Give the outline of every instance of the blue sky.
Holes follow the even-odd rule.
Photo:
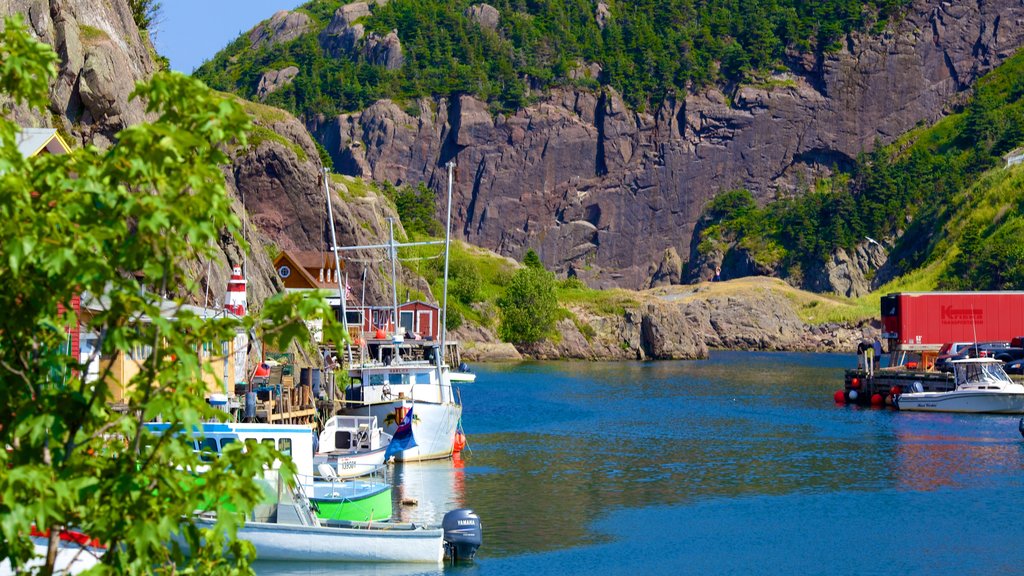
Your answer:
[[[280,9],[291,9],[302,4],[305,0],[163,0],[160,20],[156,30],[155,44],[158,52],[170,59],[172,69],[189,74],[197,67],[238,36]]]

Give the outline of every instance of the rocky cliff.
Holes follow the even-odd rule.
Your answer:
[[[126,1],[91,0],[0,0],[0,16],[16,14],[23,15],[32,32],[41,40],[53,46],[60,57],[59,74],[50,94],[50,118],[40,118],[21,110],[15,110],[15,119],[23,125],[56,127],[79,143],[94,143],[105,148],[119,129],[144,120],[144,104],[128,99],[137,81],[150,77],[154,70],[152,47],[147,38],[140,34]]]
[[[284,111],[242,101],[256,125],[248,146],[229,151],[234,163],[224,169],[228,190],[235,200],[234,209],[243,223],[244,240],[251,245],[247,255],[232,237],[222,237],[215,261],[190,263],[193,276],[199,279],[204,294],[189,295],[197,302],[222,303],[231,267],[246,261],[248,268],[250,304],[257,308],[264,299],[282,288],[272,265],[271,256],[281,250],[325,250],[330,246],[322,168],[315,145],[302,123]],[[144,103],[128,98],[137,82],[148,78],[154,71],[151,45],[135,24],[126,0],[0,0],[0,16],[21,13],[36,37],[54,46],[60,58],[58,78],[51,90],[49,115],[40,116],[23,109],[14,109],[15,120],[25,126],[54,126],[70,137],[72,145],[94,144],[102,148],[111,145],[120,129],[145,120]],[[372,192],[354,193],[353,189],[366,187],[350,179],[336,178],[329,181],[339,245],[376,243],[387,235],[387,217],[395,218],[398,234],[403,234],[392,205]],[[381,298],[390,287],[379,265],[368,265],[368,298]],[[253,43],[277,41],[302,23],[284,17],[264,35],[252,35]],[[429,294],[430,288],[417,276],[402,269],[400,283]],[[366,262],[380,262],[382,253],[362,254]],[[361,269],[350,280],[356,290],[360,290]]]
[[[346,173],[397,182],[426,182],[440,190],[445,161],[457,159],[460,177],[456,190],[457,230],[464,240],[517,258],[533,247],[549,267],[586,279],[591,285],[643,288],[664,282],[663,262],[668,251],[689,256],[695,226],[707,201],[720,191],[740,186],[750,189],[762,201],[792,192],[835,167],[849,167],[860,152],[870,149],[876,141],[887,143],[921,122],[933,122],[983,74],[1024,44],[1024,5],[1018,0],[952,3],[936,0],[917,0],[904,17],[879,34],[850,34],[839,52],[815,57],[792,54],[785,69],[763,85],[743,85],[670,99],[647,112],[632,111],[612,89],[596,93],[561,89],[542,96],[540,102],[508,115],[493,113],[486,104],[468,95],[420,103],[414,115],[390,101],[380,101],[359,113],[310,120],[309,128]],[[843,289],[831,283],[825,289]]]
[[[798,311],[800,298],[813,298],[810,302],[814,308],[828,303],[826,299],[797,291],[778,279],[759,277],[726,282],[664,287],[635,293],[637,303],[627,307],[622,315],[609,316],[575,306],[570,308],[575,318],[558,321],[556,336],[540,343],[522,348],[522,355],[538,359],[636,360],[661,359],[699,359],[707,357],[710,349],[828,352],[852,352],[861,338],[878,335],[880,327],[869,322],[840,323],[836,322],[810,323],[803,320]],[[486,333],[472,334],[472,341],[485,343],[468,347],[464,356],[471,360],[515,360],[516,354],[488,340]]]

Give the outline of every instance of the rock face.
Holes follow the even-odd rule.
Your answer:
[[[265,99],[267,95],[289,84],[299,72],[298,68],[294,66],[289,66],[280,70],[272,70],[264,73],[259,82],[257,90],[257,96],[261,101]]]
[[[251,30],[248,36],[251,49],[256,49],[290,41],[310,31],[312,22],[309,16],[300,12],[293,12],[282,10],[277,12],[269,19]]]
[[[820,292],[833,291],[844,296],[857,297],[865,295],[880,284],[871,280],[872,272],[880,269],[886,264],[888,257],[886,249],[876,242],[866,241],[861,243],[850,253],[842,249],[836,250],[830,259],[824,263],[823,269],[807,280],[809,288]]]
[[[413,118],[388,101],[379,102],[359,113],[310,120],[309,128],[327,148],[339,169],[378,180],[427,183],[440,191],[444,184],[444,163],[456,158],[460,175],[455,192],[455,210],[462,239],[517,258],[533,247],[548,267],[564,273],[571,269],[593,286],[649,287],[668,248],[689,255],[695,226],[707,201],[720,191],[744,186],[763,202],[837,166],[846,167],[878,140],[886,144],[920,122],[931,122],[978,77],[1005,59],[1024,42],[1024,27],[1006,24],[1024,21],[1024,7],[1019,0],[1000,0],[969,4],[918,0],[904,17],[880,35],[852,34],[839,52],[813,60],[794,55],[770,87],[741,86],[726,94],[714,90],[665,101],[646,112],[632,112],[612,89],[597,93],[556,89],[538,103],[509,115],[492,115],[485,103],[468,96],[419,103],[421,113]]]
[[[496,30],[500,21],[500,13],[493,5],[485,4],[475,4],[468,7],[465,11],[465,15],[482,27],[492,30]]]
[[[50,93],[50,118],[40,118],[22,109],[15,110],[14,119],[24,126],[50,126],[57,119],[61,129],[83,143],[94,143],[102,147],[109,145],[114,134],[124,127],[141,121],[146,117],[142,103],[128,100],[136,82],[149,77],[154,71],[148,40],[142,38],[126,2],[101,0],[0,0],[0,16],[22,14],[29,27],[38,38],[54,47],[60,57],[58,77]]]
[[[367,39],[363,49],[363,54],[367,61],[375,65],[382,66],[388,70],[395,70],[401,67],[404,61],[401,43],[396,30],[393,30],[384,37],[371,33]]]

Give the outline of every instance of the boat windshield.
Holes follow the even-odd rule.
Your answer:
[[[999,363],[966,363],[957,365],[958,385],[973,384],[987,382],[1012,383],[1012,381],[1007,375]]]

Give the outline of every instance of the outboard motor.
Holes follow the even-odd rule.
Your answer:
[[[482,525],[479,517],[470,509],[456,509],[445,514],[442,523],[445,554],[452,562],[468,562],[473,560],[477,550],[482,544]]]

